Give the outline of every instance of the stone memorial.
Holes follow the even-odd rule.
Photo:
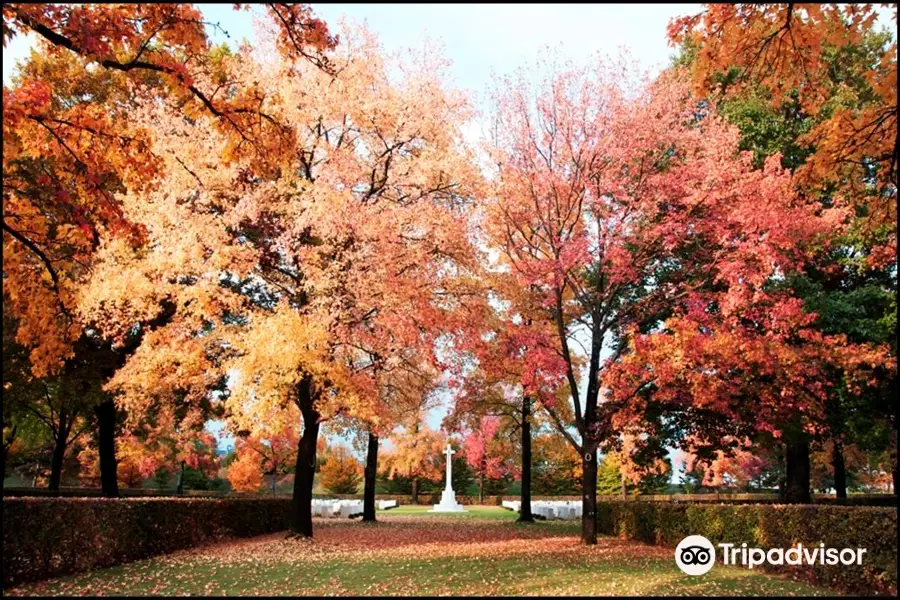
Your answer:
[[[463,506],[456,501],[451,479],[452,467],[451,457],[454,452],[448,443],[445,453],[446,457],[446,486],[442,493],[441,503],[433,505],[434,508],[428,512],[469,512]]]

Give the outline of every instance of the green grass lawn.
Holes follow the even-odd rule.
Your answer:
[[[443,515],[428,514],[429,507],[403,507],[378,513],[378,523],[365,524],[353,519],[316,519],[314,540],[285,539],[284,533],[245,540],[232,540],[169,555],[60,579],[3,590],[5,595],[353,595],[830,595],[830,591],[755,571],[717,566],[705,576],[689,577],[676,568],[672,550],[605,537],[594,548],[580,545],[577,522],[514,523],[516,514],[498,507],[470,507],[470,513]]]

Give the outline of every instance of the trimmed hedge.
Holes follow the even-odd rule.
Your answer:
[[[290,499],[280,498],[242,499],[132,498],[110,499],[82,498],[4,498],[2,503],[3,547],[2,556],[3,586],[71,574],[146,558],[195,546],[224,537],[249,537],[288,529]]]
[[[627,502],[676,504],[680,503],[703,504],[757,504],[772,505],[782,503],[777,495],[760,493],[744,494],[687,494],[630,496],[623,500],[620,496],[608,496],[598,495],[598,502]],[[898,496],[891,494],[859,494],[850,496],[845,500],[826,495],[814,495],[812,499],[814,505],[881,506],[898,506]],[[503,501],[519,501],[520,495],[485,495],[483,504],[501,506]],[[532,501],[580,501],[582,496],[576,495],[560,496],[532,495]],[[419,493],[417,504],[422,506],[440,503],[441,493]],[[400,505],[412,504],[410,495],[383,494],[379,492],[375,497],[380,500],[397,500]],[[363,500],[362,494],[320,494],[313,497]],[[478,505],[478,496],[457,494],[456,501],[463,505]]]
[[[617,495],[597,495],[598,502],[612,501],[667,502],[749,504],[781,504],[782,500],[774,493],[730,493],[646,495],[629,496],[624,499]],[[282,497],[290,495],[283,493],[272,496],[267,490],[260,493],[242,493],[205,490],[185,490],[183,494],[177,494],[173,489],[120,488],[121,497],[169,497],[182,498],[186,497],[243,498]],[[102,497],[101,488],[63,486],[56,493],[45,488],[25,487],[11,487],[0,490],[3,496],[12,497]],[[833,495],[813,494],[812,504],[859,506],[898,506],[898,495],[883,494],[851,494],[847,499],[837,499]],[[501,506],[503,500],[520,500],[518,495],[490,495],[484,497],[484,504]],[[410,495],[387,494],[377,493],[377,500],[397,500],[399,504],[412,504]],[[419,494],[418,505],[439,504],[440,492]],[[532,500],[580,501],[580,495],[557,496],[533,495]],[[323,494],[313,494],[313,498],[339,498],[363,500],[363,494]],[[478,496],[457,494],[457,502],[466,505],[478,504]]]
[[[56,491],[52,491],[46,488],[28,487],[10,487],[2,489],[2,496],[7,497],[91,497],[96,498],[103,497],[101,488],[95,487],[62,486]],[[130,488],[121,487],[119,491],[120,497],[136,497],[140,498],[155,497],[197,498],[208,497],[251,497],[256,495],[210,490],[185,490],[182,494],[178,494],[174,489]]]
[[[644,495],[630,496],[624,499],[619,496],[598,495],[598,501],[608,501],[613,502],[626,501],[649,502],[675,502],[729,504],[783,504],[783,500],[776,493],[754,493],[715,493],[693,494]],[[897,506],[898,497],[893,494],[852,494],[844,499],[838,499],[832,495],[814,494],[812,498],[812,504],[844,505],[853,506]]]
[[[768,571],[786,573],[808,581],[862,594],[889,593],[897,595],[897,510],[892,508],[813,505],[771,505],[687,504],[652,502],[619,502],[598,503],[598,532],[648,543],[674,547],[687,535],[702,535],[715,544],[730,543],[765,549],[789,548],[801,542],[804,547],[817,548],[821,542],[828,548],[867,548],[862,565],[839,565],[763,566]]]

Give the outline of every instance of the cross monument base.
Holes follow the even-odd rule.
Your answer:
[[[463,506],[456,501],[454,491],[451,489],[445,489],[442,493],[441,503],[433,505],[433,509],[427,512],[468,512]]]

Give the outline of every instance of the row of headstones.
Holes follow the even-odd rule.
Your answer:
[[[540,516],[546,519],[550,519],[571,520],[580,519],[582,515],[582,503],[579,501],[532,501],[531,506],[532,514]],[[519,512],[521,507],[521,501],[503,501],[501,506],[515,512]]]
[[[336,517],[347,518],[353,515],[362,514],[363,510],[363,503],[361,500],[331,499],[313,499],[312,504],[312,516],[332,518]],[[377,500],[376,505],[379,510],[385,510],[399,506],[397,500]]]

